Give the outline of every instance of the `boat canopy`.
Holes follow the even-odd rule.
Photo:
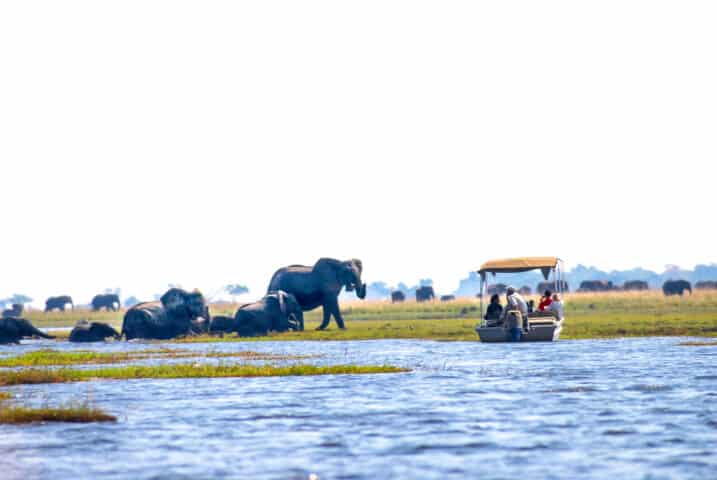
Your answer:
[[[521,257],[517,258],[493,260],[485,262],[478,271],[483,279],[487,272],[495,274],[498,273],[517,273],[540,269],[545,279],[549,277],[551,270],[555,269],[560,261],[558,257]]]

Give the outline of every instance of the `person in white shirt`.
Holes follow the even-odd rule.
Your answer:
[[[552,303],[548,307],[548,311],[553,312],[560,321],[562,321],[564,316],[564,306],[559,294],[555,293],[552,298]]]
[[[528,312],[528,307],[526,302],[522,296],[518,293],[514,287],[508,287],[506,291],[506,298],[507,304],[503,312],[503,318],[506,323],[506,327],[510,330],[511,340],[517,342],[521,340],[523,328],[522,321],[527,318]],[[520,321],[518,321],[517,316],[513,313],[511,316],[511,312],[520,312]]]

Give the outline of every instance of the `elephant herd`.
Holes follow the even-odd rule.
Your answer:
[[[358,258],[342,261],[330,258],[321,258],[313,266],[293,265],[277,270],[271,278],[266,295],[258,301],[240,306],[233,316],[211,316],[205,297],[197,290],[191,292],[178,288],[171,288],[156,301],[140,303],[129,308],[124,315],[121,333],[104,323],[81,321],[71,330],[69,340],[75,342],[87,342],[102,341],[111,337],[118,339],[157,339],[164,340],[203,333],[218,334],[235,333],[240,336],[265,335],[272,331],[304,330],[304,312],[322,306],[324,319],[318,329],[322,330],[328,327],[332,316],[340,329],[345,329],[345,324],[339,307],[338,296],[342,288],[348,291],[355,291],[358,298],[364,299],[366,295],[366,284],[362,282],[363,264]],[[0,343],[18,343],[21,338],[34,337],[55,338],[36,329],[27,319],[19,318],[21,311],[14,310],[9,317],[0,320]],[[103,294],[93,298],[92,309],[119,310],[119,297],[113,294]],[[47,298],[45,311],[63,310],[74,303],[69,296]]]

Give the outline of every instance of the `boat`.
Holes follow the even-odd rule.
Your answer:
[[[546,281],[552,280],[554,287],[553,292],[560,294],[562,299],[562,289],[565,284],[563,277],[563,261],[556,257],[522,257],[506,259],[491,260],[484,263],[477,272],[480,276],[480,302],[481,322],[475,329],[482,343],[511,342],[509,330],[506,323],[485,320],[483,297],[488,286],[488,275],[519,273],[540,269]],[[549,342],[558,340],[563,326],[564,318],[560,318],[553,312],[535,312],[528,314],[523,323],[523,331],[520,342]]]

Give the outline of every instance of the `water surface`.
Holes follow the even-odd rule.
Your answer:
[[[51,403],[88,398],[120,419],[116,424],[54,424],[23,426],[0,426],[0,476],[4,479],[67,478],[77,479],[242,478],[307,479],[312,472],[322,479],[373,478],[439,479],[462,478],[717,478],[717,347],[683,347],[678,338],[644,338],[640,339],[563,341],[550,344],[492,344],[398,340],[339,342],[275,342],[166,345],[171,348],[222,351],[250,350],[274,353],[324,355],[304,362],[320,364],[354,363],[399,365],[414,371],[402,374],[301,377],[109,381],[13,387],[12,391],[30,403]],[[25,351],[50,346],[60,349],[88,349],[86,345],[32,341],[20,347],[0,347],[0,353]],[[115,343],[89,347],[100,350],[145,349],[163,345]],[[206,359],[211,362],[233,362],[237,359]]]

